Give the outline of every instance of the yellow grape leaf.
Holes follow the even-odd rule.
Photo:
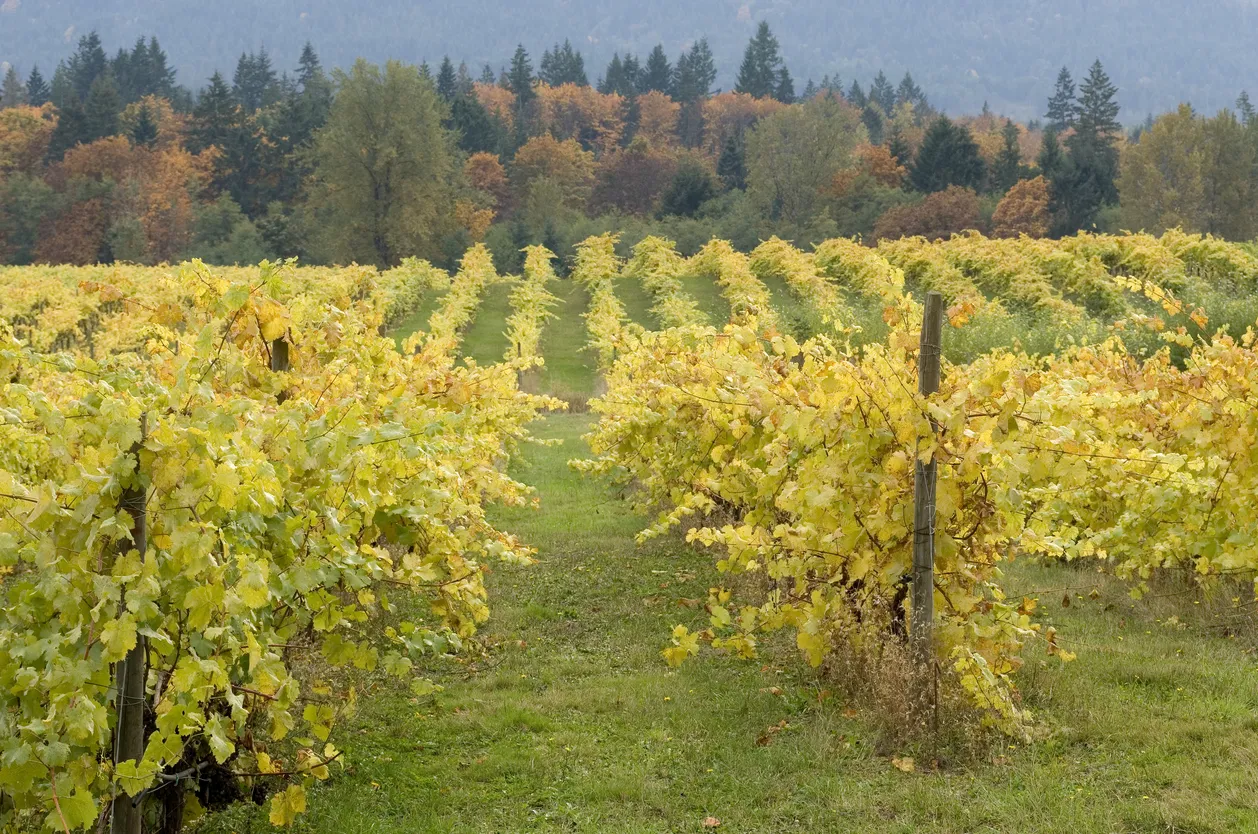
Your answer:
[[[284,791],[272,796],[269,819],[274,826],[286,827],[291,825],[295,820],[297,816],[305,812],[307,808],[307,799],[305,789],[299,785],[291,785]]]

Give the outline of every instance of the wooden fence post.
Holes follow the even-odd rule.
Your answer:
[[[918,704],[923,718],[934,706],[934,660],[933,635],[934,613],[934,555],[936,508],[937,463],[933,457],[929,463],[915,462],[913,562],[910,643],[912,661],[918,676]],[[928,396],[937,392],[940,387],[943,298],[938,292],[927,293],[919,356],[919,392]],[[938,430],[932,417],[931,424],[934,431]]]
[[[117,726],[115,739],[114,762],[143,760],[146,745],[145,726],[147,659],[147,641],[145,635],[137,634],[136,643],[116,670]],[[119,555],[123,555],[134,547],[143,561],[147,547],[146,493],[142,485],[124,490],[120,499],[120,506],[131,516],[133,542],[120,542]],[[112,803],[111,834],[142,834],[142,806],[124,793]],[[141,417],[141,440],[132,447],[131,452],[137,458],[137,478],[139,474],[139,453],[147,433],[147,417]],[[125,589],[123,607],[125,611]]]
[[[285,372],[290,370],[289,343],[283,336],[271,342],[271,356],[270,369],[274,372]]]

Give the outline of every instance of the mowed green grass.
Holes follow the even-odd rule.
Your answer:
[[[462,662],[433,663],[425,672],[445,688],[435,698],[412,698],[406,688],[381,676],[364,681],[359,714],[337,732],[347,766],[311,793],[309,811],[296,825],[297,831],[357,834],[357,832],[701,832],[708,817],[720,820],[719,832],[1258,832],[1258,667],[1248,640],[1224,636],[1221,607],[1177,587],[1136,602],[1124,584],[1087,568],[1015,563],[1004,581],[1009,594],[1040,599],[1039,620],[1057,628],[1061,643],[1079,655],[1065,665],[1033,645],[1020,677],[1026,707],[1035,714],[1042,738],[1029,745],[1004,741],[965,761],[933,769],[920,752],[881,749],[868,713],[853,712],[839,697],[819,697],[841,688],[803,665],[789,645],[772,647],[755,663],[708,655],[670,670],[658,655],[674,624],[703,628],[706,618],[700,603],[714,584],[713,553],[698,552],[673,537],[638,547],[633,538],[644,522],[605,484],[575,475],[567,461],[587,453],[581,437],[594,423],[590,414],[553,414],[536,427],[539,437],[561,445],[531,446],[511,466],[516,477],[537,486],[541,510],[496,510],[494,520],[538,548],[538,563],[530,567],[497,567],[488,580],[493,615],[479,636],[486,653]],[[562,314],[546,331],[547,368],[542,383],[593,391],[594,374],[578,359],[585,328],[578,316],[585,295],[571,285],[561,286]],[[243,833],[268,830],[265,809],[247,804],[210,818],[206,831]],[[920,767],[902,773],[889,762],[895,752],[918,752]]]

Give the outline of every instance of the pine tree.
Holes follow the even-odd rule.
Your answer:
[[[896,93],[883,71],[879,71],[869,92],[869,99],[880,107],[885,115],[890,116],[894,114],[896,99]]]
[[[644,68],[641,81],[641,92],[656,91],[671,95],[673,94],[673,70],[661,44],[657,44],[649,55]]]
[[[868,100],[858,81],[854,80],[846,96],[849,103],[858,108],[863,109],[867,106]]]
[[[151,147],[155,145],[158,138],[158,126],[147,104],[142,104],[135,123],[130,134],[130,138],[135,145]]]
[[[11,108],[26,104],[28,101],[27,90],[15,68],[10,65],[0,86],[0,109]]]
[[[888,151],[893,158],[902,165],[907,167],[912,162],[911,149],[901,130],[899,124],[893,122],[888,138]]]
[[[998,193],[1005,193],[1019,180],[1020,176],[1021,157],[1019,143],[1020,133],[1018,127],[1009,119],[1007,119],[1002,130],[1003,146],[996,159],[993,170],[993,189]]]
[[[116,84],[111,73],[106,72],[95,81],[84,104],[84,142],[90,142],[118,134],[119,118],[123,104]]]
[[[861,118],[867,132],[870,143],[877,145],[882,143],[885,132],[885,118],[880,110],[870,98],[862,110]]]
[[[444,56],[436,78],[436,89],[439,96],[448,103],[452,102],[455,98],[457,81],[455,69],[452,62],[448,56]]]
[[[304,90],[316,79],[324,76],[321,62],[311,42],[307,41],[304,45],[299,60],[297,74],[297,82]]]
[[[1258,114],[1248,95],[1247,91],[1242,91],[1239,96],[1236,102],[1236,106],[1238,114],[1243,125],[1247,127],[1254,123],[1255,119]],[[29,90],[33,89],[33,82],[28,84],[28,94],[32,99],[32,105],[34,96]]]
[[[923,91],[914,81],[910,73],[906,72],[896,91],[896,104],[909,104],[916,108],[923,108],[926,104],[925,97]]]
[[[783,61],[780,54],[780,47],[767,22],[763,21],[759,24],[756,35],[749,42],[739,72],[735,90],[759,98],[773,97],[778,90],[782,80]]]
[[[489,63],[485,63],[480,74],[479,82],[483,84],[492,85],[496,84],[496,75],[492,67]]]
[[[740,137],[731,134],[724,142],[717,166],[717,174],[728,189],[745,189],[747,176],[744,147]]]
[[[1077,133],[1084,134],[1103,139],[1111,139],[1122,131],[1117,118],[1120,108],[1116,100],[1117,89],[1103,69],[1101,62],[1097,59],[1090,69],[1089,74],[1081,86],[1077,110]]]
[[[589,86],[584,66],[584,60],[580,53],[574,50],[569,40],[565,40],[562,46],[556,44],[553,51],[547,49],[541,58],[539,76],[540,80],[551,86],[557,86],[568,83],[584,86]]]
[[[49,101],[51,96],[51,90],[36,65],[33,68],[26,84],[27,100],[31,106],[40,107]]]
[[[522,44],[517,46],[517,48],[513,56],[510,70],[506,73],[507,81],[507,87],[515,94],[518,107],[522,107],[536,97],[532,65],[528,54]]]
[[[231,91],[221,73],[216,72],[211,78],[208,87],[203,90],[193,111],[190,125],[188,147],[193,153],[198,153],[211,146],[225,147],[229,139],[229,135],[237,126],[239,122],[238,106],[234,100]]]
[[[622,61],[618,53],[615,53],[598,88],[602,94],[618,94],[626,98],[634,98],[639,92],[639,80],[636,60],[630,61],[629,55]]]
[[[1044,130],[1040,152],[1037,158],[1037,165],[1041,174],[1051,181],[1061,172],[1065,164],[1065,160],[1059,140],[1057,130],[1050,124]]]
[[[1068,69],[1063,66],[1059,73],[1053,95],[1049,100],[1046,115],[1046,123],[1059,133],[1074,125],[1076,114],[1075,85]]]
[[[675,89],[677,100],[684,102],[695,102],[707,98],[716,79],[716,70],[713,56],[706,38],[701,38],[692,45],[690,49],[682,54],[677,63]]]
[[[46,157],[51,162],[60,161],[68,150],[84,142],[86,131],[84,110],[82,104],[73,91],[69,91],[58,108],[57,124],[50,139]]]
[[[810,76],[801,95],[801,100],[808,101],[816,97],[819,93],[819,89]]]
[[[952,185],[978,190],[981,186],[985,176],[985,165],[977,146],[968,128],[954,123],[944,115],[933,122],[926,133],[916,159],[910,172],[910,181],[914,189],[927,193],[942,191]]]
[[[280,94],[277,76],[265,47],[257,53],[241,54],[233,79],[233,94],[246,113],[252,113],[275,102]]]
[[[450,125],[455,134],[458,146],[466,153],[488,152],[497,153],[501,150],[504,143],[504,137],[501,125],[484,107],[473,93],[457,95],[451,107]]]
[[[103,49],[99,35],[94,31],[80,38],[76,52],[65,64],[72,90],[80,101],[85,101],[88,96],[95,81],[107,70],[109,62]]]
[[[790,104],[795,103],[796,99],[794,83],[787,67],[782,66],[778,74],[778,79],[774,94],[774,98],[785,104]]]
[[[168,57],[155,36],[150,36],[148,44],[148,62],[149,94],[160,96],[170,99],[174,97],[177,85],[176,80],[176,71],[170,66]]]

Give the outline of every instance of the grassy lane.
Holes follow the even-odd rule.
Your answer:
[[[721,293],[721,287],[708,277],[682,277],[682,285],[685,291],[695,299],[699,306],[708,316],[711,324],[719,328],[723,326],[730,319],[730,307],[728,302]]]
[[[815,307],[809,306],[790,290],[784,279],[778,276],[764,276],[760,278],[770,291],[773,305],[777,312],[783,327],[787,332],[798,340],[805,340],[822,331],[824,327],[820,316]]]
[[[650,310],[655,301],[639,280],[632,278],[618,278],[614,283],[615,293],[617,297],[624,306],[629,320],[640,325],[648,330],[657,330],[661,326],[659,320]]]
[[[526,379],[526,386],[569,402],[571,408],[582,409],[586,400],[595,393],[597,375],[593,367],[593,356],[585,349],[588,336],[582,316],[588,306],[588,293],[573,280],[559,280],[550,283],[549,288],[560,300],[560,305],[553,309],[557,317],[547,321],[542,332],[540,348],[545,364],[541,370],[533,372],[531,380]]]
[[[416,310],[409,316],[401,322],[393,334],[399,347],[409,337],[419,330],[427,331],[430,317],[443,303],[445,296],[445,291],[440,292],[433,292],[425,296]]]
[[[500,280],[485,288],[475,317],[467,328],[462,345],[462,354],[483,366],[502,362],[509,344],[506,320],[511,313],[510,295],[515,286],[515,281]]]

